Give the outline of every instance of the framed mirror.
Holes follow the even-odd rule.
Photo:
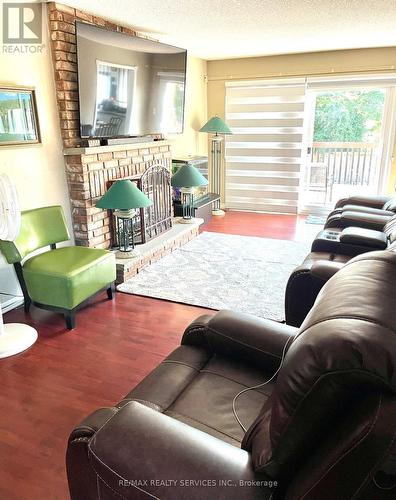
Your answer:
[[[34,89],[15,87],[0,86],[0,146],[33,144],[41,142],[37,115],[37,111],[35,93]]]

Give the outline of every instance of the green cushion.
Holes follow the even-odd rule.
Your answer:
[[[63,211],[61,206],[50,206],[24,211],[21,213],[21,228],[20,233],[14,242],[4,241],[0,241],[0,249],[4,255],[8,263],[12,264],[23,260],[27,255],[40,248],[48,246],[53,243],[57,243],[71,239],[70,238]]]
[[[74,246],[61,248],[42,253],[27,260],[23,266],[23,273],[29,294],[33,301],[43,304],[68,309],[72,309],[91,296],[115,280],[116,276],[115,257],[113,253],[105,250]]]

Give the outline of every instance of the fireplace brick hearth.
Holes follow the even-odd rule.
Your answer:
[[[196,219],[193,224],[178,224],[175,218],[175,223],[170,231],[162,234],[153,240],[139,247],[140,254],[138,257],[130,259],[116,259],[116,264],[117,274],[116,283],[119,284],[134,276],[147,266],[159,260],[190,241],[198,235],[200,225],[204,222],[203,219]]]
[[[171,168],[171,154],[170,143],[166,141],[155,141],[147,143],[130,144],[84,148],[69,148],[64,151],[66,166],[66,174],[69,190],[75,239],[76,245],[99,248],[111,248],[112,238],[110,213],[95,207],[96,201],[106,192],[108,181],[134,176],[142,173],[155,162],[160,162],[169,169]]]

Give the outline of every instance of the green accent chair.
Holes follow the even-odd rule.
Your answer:
[[[97,293],[106,289],[108,298],[112,299],[115,288],[116,270],[114,254],[106,250],[75,246],[56,248],[56,244],[70,239],[62,207],[58,206],[50,206],[22,212],[21,232],[14,242],[0,241],[0,248],[8,263],[14,265],[25,298],[25,312],[29,311],[31,303],[42,308],[63,313],[65,316],[67,328],[72,330],[75,326],[75,318],[76,310],[88,299]],[[36,250],[50,246],[50,250],[37,254]]]

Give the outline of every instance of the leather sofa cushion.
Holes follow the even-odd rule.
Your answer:
[[[259,384],[270,378],[271,374],[235,360],[230,364],[230,360],[201,347],[182,345],[173,352],[152,372],[126,396],[119,406],[123,406],[132,400],[137,401],[233,445],[239,447],[244,434],[232,413],[232,400],[240,390]],[[238,415],[246,427],[250,426],[272,391],[273,385],[269,384],[261,389],[250,391],[242,395],[237,402]]]
[[[384,228],[384,231],[387,236],[390,237],[390,240],[393,241],[393,236],[396,231],[396,213],[386,224]]]
[[[287,476],[299,463],[304,460],[344,415],[347,405],[373,390],[388,390],[396,393],[396,310],[394,302],[394,284],[396,280],[396,253],[388,251],[374,252],[356,257],[348,263],[323,287],[313,308],[303,323],[298,334],[288,350],[273,392],[244,438],[243,447],[252,451],[255,470],[264,472],[273,477]]]
[[[388,210],[394,212],[396,212],[396,196],[394,196],[385,203],[383,207],[385,209],[383,210]]]

